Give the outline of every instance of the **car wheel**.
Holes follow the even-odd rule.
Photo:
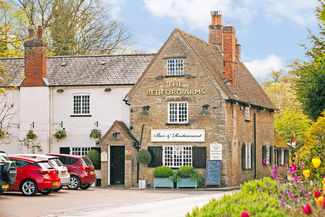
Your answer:
[[[86,184],[82,185],[81,183],[80,188],[86,190],[84,189],[88,189],[91,185],[90,184]]]
[[[24,196],[30,196],[34,195],[38,192],[38,188],[36,184],[33,180],[26,180],[22,183],[21,190]]]
[[[68,186],[69,189],[73,190],[77,190],[80,186],[80,181],[78,177],[73,175],[70,177],[70,182]]]
[[[40,191],[42,195],[47,195],[51,193],[52,191],[52,189],[45,189],[47,190],[44,189]]]

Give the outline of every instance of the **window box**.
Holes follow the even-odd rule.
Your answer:
[[[168,188],[172,188],[174,187],[174,183],[172,179],[168,178],[158,178],[154,177],[154,184],[153,188],[155,189],[157,187]]]
[[[177,188],[183,187],[187,187],[191,188],[192,187],[197,188],[198,186],[198,181],[196,180],[191,179],[193,178],[180,178],[180,179],[177,183]]]

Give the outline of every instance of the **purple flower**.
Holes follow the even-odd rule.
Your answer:
[[[292,193],[290,190],[289,194],[291,199],[294,197],[293,191]]]
[[[261,188],[258,188],[258,192],[261,192]]]

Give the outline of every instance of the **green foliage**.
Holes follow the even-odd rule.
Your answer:
[[[178,181],[177,182],[181,179],[179,178],[190,178],[194,181],[196,181],[200,184],[202,184],[203,180],[202,176],[198,173],[198,171],[191,166],[187,165],[186,165],[179,168],[174,176],[174,180]]]
[[[0,129],[0,139],[3,139],[5,135],[5,134],[4,130]]]
[[[65,138],[67,136],[66,131],[62,129],[62,130],[55,131],[57,132],[54,134],[54,136],[55,138],[60,139]]]
[[[150,152],[145,149],[140,149],[142,150],[139,150],[136,156],[136,159],[138,163],[147,164],[151,162],[151,156]]]
[[[259,191],[267,193],[274,192],[276,191],[277,183],[277,182],[269,177],[264,177],[261,179],[255,180],[251,180],[247,182],[244,184],[240,185],[240,190],[248,194],[252,192],[257,192]]]
[[[172,176],[173,176],[173,171],[170,167],[166,166],[158,166],[160,167],[156,167],[153,174],[155,176],[153,177],[160,178],[168,178]]]
[[[305,138],[304,134],[307,132],[311,124],[311,120],[309,120],[307,116],[302,114],[303,113],[296,112],[288,108],[281,111],[275,115],[274,128],[277,133],[284,141],[289,142],[290,142],[292,138],[295,138],[297,147],[303,145]]]
[[[40,144],[35,142],[33,139],[29,139],[27,136],[25,139],[19,141],[22,143],[20,144],[24,146],[34,154],[40,152],[42,152],[42,149]]]
[[[97,150],[93,149],[94,150],[90,150],[87,154],[87,155],[94,165],[95,169],[96,169],[100,168],[100,164],[101,162],[100,158],[100,154]]]
[[[304,144],[297,153],[297,157],[299,162],[303,163],[305,169],[310,169],[311,171],[311,178],[315,178],[320,175],[317,174],[325,174],[325,109],[319,117],[318,116],[317,122],[314,122],[308,131],[305,135],[306,139]],[[319,168],[315,169],[311,164],[313,158],[319,158],[322,162]]]
[[[26,133],[26,138],[30,139],[34,139],[38,137],[37,136],[33,131],[34,130],[29,130],[27,134]]]
[[[317,118],[325,108],[325,56],[322,56],[313,62],[307,63],[296,64],[292,72],[297,76],[296,87],[298,98],[301,103],[302,103],[304,112],[308,115],[311,119],[316,120]]]
[[[200,208],[197,207],[192,210],[192,213],[187,213],[187,217],[219,216],[232,217],[237,217],[241,215],[241,212],[246,211],[252,216],[256,216],[281,217],[287,216],[287,212],[281,208],[281,204],[276,196],[269,195],[268,188],[273,189],[276,183],[268,178],[264,180],[253,180],[241,186],[241,191],[230,194],[224,195],[220,200],[213,199],[207,204]],[[258,191],[258,187],[265,189],[261,191]]]
[[[101,134],[102,136],[101,131],[102,130],[96,129],[92,129],[90,134],[90,138],[99,139],[101,139]]]

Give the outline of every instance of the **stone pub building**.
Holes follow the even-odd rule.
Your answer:
[[[102,186],[117,184],[123,184],[127,187],[135,186],[137,182],[137,165],[135,159],[137,148],[146,149],[152,154],[152,162],[147,165],[140,165],[139,178],[147,180],[148,185],[153,185],[153,170],[158,166],[164,165],[175,169],[185,165],[193,165],[205,178],[206,172],[206,161],[210,159],[210,153],[212,149],[219,148],[222,165],[221,170],[221,186],[228,186],[237,185],[250,179],[268,176],[272,165],[274,130],[274,113],[275,107],[249,71],[240,60],[240,48],[236,36],[235,28],[229,25],[222,26],[222,14],[218,11],[212,11],[209,29],[209,43],[183,31],[175,29],[144,71],[136,83],[127,95],[125,101],[130,107],[130,128],[120,121],[115,122],[101,140]],[[266,157],[267,163],[262,163]]]

